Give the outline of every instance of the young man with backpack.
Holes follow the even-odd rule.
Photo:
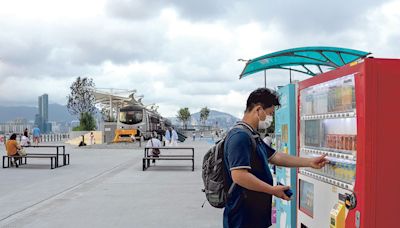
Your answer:
[[[244,127],[234,127],[227,135],[225,139],[223,154],[223,165],[225,173],[225,186],[230,186],[229,193],[226,198],[223,220],[224,228],[240,227],[263,228],[271,226],[271,212],[272,196],[287,200],[291,199],[284,193],[291,187],[282,185],[273,186],[273,179],[268,164],[268,162],[279,166],[294,167],[310,167],[318,169],[322,168],[329,161],[323,156],[312,158],[302,158],[288,155],[284,153],[275,153],[275,150],[264,143],[256,131],[268,128],[271,123],[275,107],[280,105],[278,97],[273,91],[265,88],[261,88],[252,92],[249,96],[247,101],[246,108],[241,124]]]

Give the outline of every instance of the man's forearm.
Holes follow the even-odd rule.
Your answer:
[[[247,189],[254,191],[267,193],[269,194],[273,194],[273,187],[259,179],[251,173],[246,170],[247,171],[241,170],[242,171],[237,170],[233,170],[232,173],[232,177],[234,182],[239,185]]]
[[[278,153],[271,159],[271,163],[272,163],[279,166],[292,167],[309,167],[310,165],[310,160],[309,158],[305,158],[288,155],[288,154],[280,152],[276,152]]]

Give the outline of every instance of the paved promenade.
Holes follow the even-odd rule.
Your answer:
[[[195,149],[195,171],[191,172],[191,161],[158,161],[156,167],[152,167],[143,173],[142,164],[143,150],[136,145],[128,144],[123,144],[115,146],[105,145],[95,145],[82,148],[67,145],[66,152],[71,154],[71,165],[49,170],[49,161],[42,159],[31,160],[28,165],[18,168],[0,169],[0,227],[58,227],[175,227],[222,227],[222,214],[223,210],[215,209],[207,204],[202,208],[205,198],[202,192],[201,166],[203,155],[210,146],[206,141],[196,142],[188,141],[180,145],[185,146],[193,145]],[[28,148],[28,152],[35,152],[39,149]],[[4,155],[4,149],[0,149],[0,154]]]

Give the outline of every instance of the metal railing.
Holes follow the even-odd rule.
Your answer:
[[[55,133],[51,134],[44,134],[40,135],[39,140],[41,142],[59,142],[68,140],[70,137],[71,136],[67,133],[60,133],[56,134]],[[0,144],[3,144],[9,139],[10,135],[6,134],[4,135],[0,135]],[[20,143],[22,135],[20,134],[18,136],[17,134],[17,139]],[[31,135],[28,137],[30,142],[33,142],[33,136]]]

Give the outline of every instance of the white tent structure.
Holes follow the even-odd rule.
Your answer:
[[[119,107],[120,108],[128,105],[137,104],[144,105],[140,102],[143,96],[138,96],[138,98],[136,101],[135,96],[136,90],[121,89],[111,88],[95,88],[93,92],[95,98],[96,106],[101,110],[107,115],[109,120],[116,120],[117,111]]]

